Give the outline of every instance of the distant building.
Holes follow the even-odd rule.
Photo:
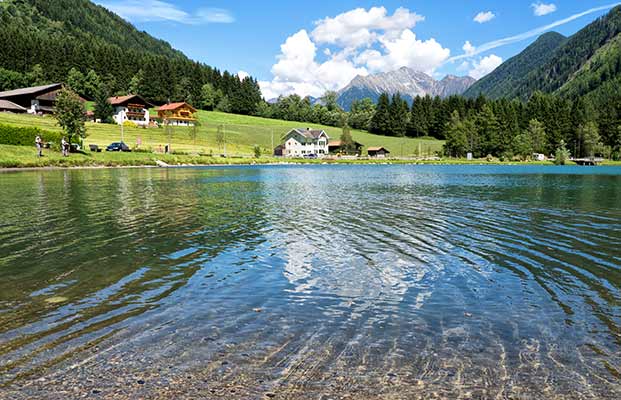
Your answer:
[[[182,126],[194,126],[198,120],[193,115],[198,111],[188,103],[182,102],[177,103],[172,103],[161,106],[158,110],[158,119],[169,125]]]
[[[329,150],[328,145],[329,137],[325,131],[306,128],[296,128],[287,133],[284,138],[284,156],[291,157],[305,157],[303,156],[314,154],[320,157],[328,154]]]
[[[545,154],[537,153],[533,153],[533,160],[538,161],[545,161],[546,159],[546,158]]]
[[[22,112],[24,108],[28,114],[49,114],[53,113],[56,99],[58,92],[62,89],[63,85],[59,83],[18,89],[8,91],[0,92],[0,99],[3,103],[0,110],[15,112]]]
[[[0,98],[0,112],[22,113],[27,113],[28,109],[12,102],[7,100],[1,100]]]
[[[152,105],[138,95],[127,95],[125,96],[117,96],[109,98],[108,101],[114,108],[113,120],[118,124],[122,124],[126,121],[130,121],[141,126],[149,126],[150,118],[148,107],[152,107]]]
[[[274,149],[274,156],[275,156],[279,157],[284,155],[284,151],[285,149],[283,144],[276,146]]]
[[[382,158],[386,157],[390,153],[386,148],[382,147],[368,147],[367,152],[369,157]]]
[[[328,146],[329,155],[330,154],[337,154],[342,152],[342,142],[339,140],[333,140],[335,141],[329,141]],[[363,145],[360,143],[354,141],[355,151],[355,155],[360,155]]]

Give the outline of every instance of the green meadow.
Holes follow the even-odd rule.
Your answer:
[[[278,145],[285,134],[292,128],[308,127],[325,130],[332,139],[338,140],[341,134],[340,128],[304,123],[230,114],[219,112],[198,111],[200,125],[195,129],[184,127],[173,127],[170,142],[173,151],[182,152],[220,155],[224,153],[224,147],[217,142],[217,133],[220,129],[226,141],[226,155],[231,156],[248,156],[254,154],[254,146],[260,146],[263,155],[272,155],[273,147]],[[442,149],[443,141],[430,138],[401,138],[376,135],[361,130],[352,130],[353,139],[364,145],[363,154],[368,146],[383,146],[391,152],[391,156],[398,157],[433,155]],[[131,148],[140,142],[139,148],[149,151],[157,151],[169,142],[168,134],[164,128],[145,128],[123,127],[123,139]],[[113,142],[121,140],[121,127],[117,125],[91,123],[87,123],[88,136],[85,141],[85,145],[94,144],[104,147]],[[22,126],[32,126],[50,130],[60,131],[54,118],[20,114],[0,113],[0,123]]]

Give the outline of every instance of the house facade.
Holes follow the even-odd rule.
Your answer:
[[[150,122],[150,117],[148,107],[153,106],[138,95],[127,95],[125,96],[117,96],[109,98],[108,101],[114,108],[113,120],[120,125],[126,121],[130,121],[140,126],[148,126]]]
[[[194,107],[184,102],[179,102],[177,103],[172,103],[161,106],[158,110],[158,119],[168,125],[181,126],[195,126],[198,119],[194,116],[197,111]]]
[[[3,100],[3,109],[8,111],[17,112],[24,112],[37,115],[53,113],[57,95],[64,85],[57,83],[47,85],[17,89],[8,91],[0,92],[0,100]]]
[[[297,128],[290,131],[285,135],[283,144],[284,148],[283,155],[287,157],[302,157],[313,154],[319,157],[323,157],[329,153],[329,149],[328,145],[329,141],[329,137],[325,131],[321,130],[315,130],[308,128]]]

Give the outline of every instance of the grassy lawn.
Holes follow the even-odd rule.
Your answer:
[[[0,145],[0,168],[59,167],[120,166],[155,166],[157,160],[162,161],[172,166],[185,165],[219,165],[223,164],[232,165],[280,163],[293,162],[303,164],[319,164],[326,163],[355,164],[372,163],[383,164],[387,163],[396,164],[410,163],[411,161],[403,160],[375,159],[371,160],[359,159],[299,159],[293,160],[263,156],[258,159],[249,156],[241,157],[227,157],[213,156],[206,154],[165,154],[138,152],[123,153],[102,151],[98,153],[87,151],[83,154],[79,153],[71,154],[67,157],[63,157],[59,151],[44,149],[42,158],[37,157],[35,146],[22,146]]]
[[[218,112],[199,111],[198,115],[201,126],[197,128],[196,139],[192,135],[192,129],[185,127],[173,127],[172,146],[173,150],[187,152],[220,154],[224,151],[216,144],[216,133],[220,126],[224,129],[227,144],[226,149],[228,155],[252,155],[255,144],[260,146],[263,154],[272,154],[272,140],[275,146],[280,143],[280,139],[292,128],[305,127],[324,129],[331,138],[338,139],[342,129],[313,124],[236,115]],[[426,138],[417,139],[388,137],[371,134],[365,131],[353,130],[352,137],[365,146],[383,146],[389,149],[392,155],[398,157],[420,155],[431,155],[442,148],[443,141]],[[169,142],[164,128],[152,128],[148,129],[124,127],[124,140],[131,148],[141,139],[141,148],[157,150]],[[88,137],[84,144],[96,144],[101,147],[120,140],[121,128],[117,125],[87,123]],[[33,126],[51,130],[60,131],[54,118],[18,114],[0,113],[0,123],[23,126]]]
[[[88,166],[120,166],[143,165],[156,165],[155,160],[161,160],[171,165],[188,164],[205,164],[250,162],[250,159],[223,159],[219,157],[211,157],[195,155],[170,155],[134,152],[128,153],[109,152],[78,154],[71,154],[67,157],[63,157],[59,151],[45,149],[41,158],[37,157],[35,148],[28,146],[20,146],[0,145],[0,168],[23,167],[46,167],[50,166],[57,167]]]

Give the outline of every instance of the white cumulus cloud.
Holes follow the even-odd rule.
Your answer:
[[[473,21],[480,23],[480,24],[488,22],[495,18],[495,14],[491,11],[487,11],[483,12],[483,11],[477,14],[473,19]]]
[[[356,67],[352,62],[338,54],[333,55],[326,61],[322,63],[316,60],[317,48],[314,42],[312,42],[306,30],[301,30],[288,38],[281,46],[281,53],[277,56],[278,62],[270,69],[274,77],[272,81],[263,81],[259,82],[264,97],[268,99],[295,93],[302,96],[309,96],[319,97],[329,90],[337,90],[344,86],[357,75],[368,75],[367,70],[363,67]]]
[[[404,66],[431,74],[439,66],[450,56],[450,50],[444,47],[433,38],[425,41],[419,40],[413,32],[409,29],[401,32],[399,36],[394,38],[384,37],[379,38],[383,53],[377,50],[366,50],[357,56],[354,60],[359,64],[365,64],[368,69],[373,72],[386,72],[394,70]]]
[[[543,16],[554,12],[557,10],[557,6],[553,3],[547,4],[539,2],[537,3],[532,3],[531,6],[533,9],[534,15],[539,16]]]
[[[482,59],[478,61],[472,61],[472,68],[469,72],[468,75],[478,80],[488,74],[494,70],[500,65],[502,64],[502,58],[493,54],[482,58]]]
[[[160,0],[100,0],[95,2],[131,22],[151,22],[166,21],[184,24],[223,23],[231,23],[235,21],[234,17],[228,10],[219,8],[205,8],[197,10],[193,13],[185,11],[173,3]]]
[[[466,41],[462,48],[465,53],[469,55],[474,53],[476,51],[476,47],[471,44],[470,41]]]
[[[311,33],[313,40],[319,44],[335,44],[347,48],[356,48],[370,45],[378,38],[378,31],[393,32],[412,28],[425,18],[404,8],[398,8],[391,17],[385,7],[373,7],[368,10],[359,8],[340,14],[335,17],[327,17],[315,23],[316,27]]]
[[[405,8],[399,8],[391,15],[385,7],[373,7],[368,9],[357,8],[332,17],[327,17],[315,22],[314,28],[310,33],[303,29],[287,38],[271,70],[273,76],[272,81],[259,81],[264,97],[268,99],[294,93],[304,96],[309,95],[316,97],[320,96],[327,90],[338,90],[345,86],[357,75],[365,76],[370,73],[392,71],[404,66],[431,74],[450,57],[450,50],[444,47],[433,38],[419,39],[412,29],[425,17]]]

